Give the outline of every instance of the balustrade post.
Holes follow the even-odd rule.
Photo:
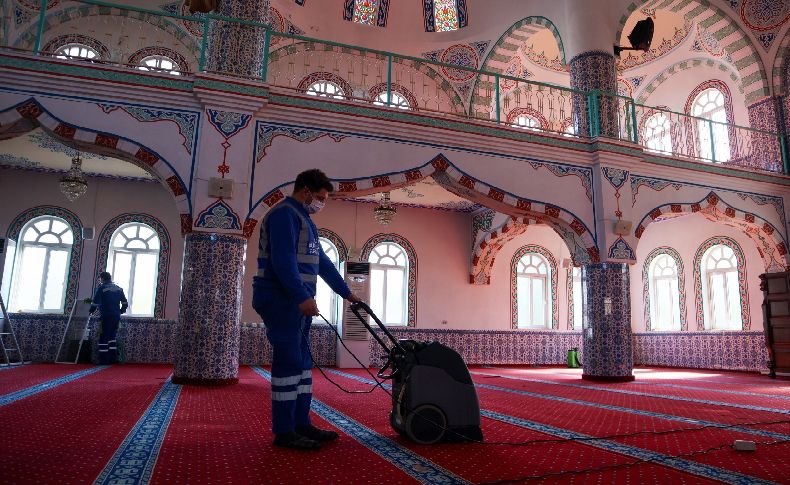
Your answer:
[[[36,54],[40,54],[41,43],[43,36],[46,20],[46,13],[48,6],[49,0],[42,0],[40,9],[41,7],[39,18],[39,23],[35,42],[34,51]]]

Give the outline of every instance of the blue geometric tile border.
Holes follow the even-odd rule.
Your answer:
[[[4,406],[39,393],[79,379],[106,369],[109,366],[99,366],[80,371],[72,374],[47,381],[24,389],[0,396],[0,407]]]
[[[149,483],[161,446],[174,412],[182,387],[174,384],[168,379],[151,404],[132,429],[94,482],[94,485],[117,484],[145,484]]]
[[[465,484],[469,482],[403,447],[392,440],[376,432],[318,400],[313,398],[312,405],[312,410],[321,417],[329,422],[361,444],[417,480],[421,483],[440,484]],[[253,370],[266,380],[271,380],[271,373],[258,367],[252,367]]]

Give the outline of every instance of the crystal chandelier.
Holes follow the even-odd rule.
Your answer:
[[[374,210],[374,217],[377,222],[382,225],[388,225],[393,219],[396,213],[396,209],[392,205],[390,199],[390,192],[383,192],[379,205]]]
[[[82,160],[79,152],[72,160],[72,164],[71,168],[61,179],[59,184],[61,192],[64,194],[69,201],[74,201],[86,193],[87,189],[87,182],[81,168]]]

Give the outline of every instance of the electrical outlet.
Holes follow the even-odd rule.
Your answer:
[[[442,320],[441,323],[443,325],[447,325],[448,323],[448,321],[446,320]]]

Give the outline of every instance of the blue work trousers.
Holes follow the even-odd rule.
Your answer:
[[[279,290],[266,291],[255,289],[253,297],[253,306],[262,318],[266,328],[266,335],[273,348],[271,388],[272,392],[272,429],[275,434],[291,433],[298,427],[311,425],[309,413],[312,399],[312,370],[313,364],[309,348],[310,342],[309,332],[312,318],[303,315],[296,304],[293,303]]]
[[[120,319],[120,314],[101,315],[101,333],[99,339],[98,349],[99,361],[101,365],[113,364],[118,362],[117,341],[117,335]]]

